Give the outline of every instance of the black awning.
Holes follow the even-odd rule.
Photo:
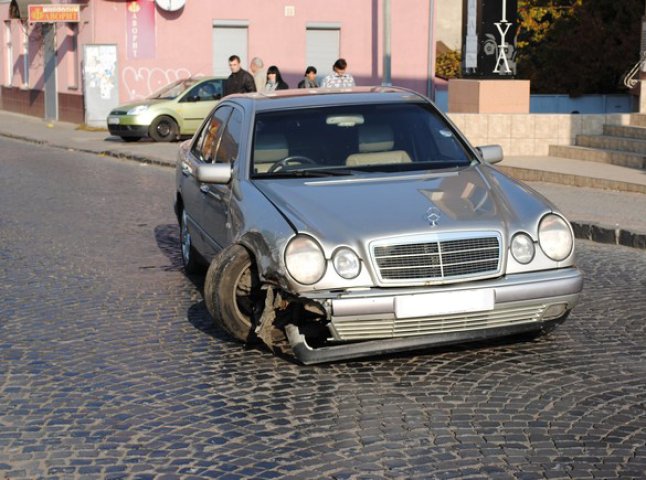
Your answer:
[[[28,20],[28,8],[30,4],[50,4],[52,0],[11,0],[10,8],[9,13],[10,18],[15,19],[19,19],[23,21]]]

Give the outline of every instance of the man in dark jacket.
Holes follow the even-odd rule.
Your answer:
[[[242,93],[255,92],[256,90],[255,82],[253,76],[245,70],[241,68],[240,59],[237,55],[232,55],[229,59],[229,66],[231,70],[231,74],[224,83],[224,96],[235,93]]]

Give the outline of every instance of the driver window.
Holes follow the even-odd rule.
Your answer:
[[[219,163],[232,163],[237,157],[240,143],[240,139],[242,132],[242,115],[240,111],[234,110],[223,133],[216,156],[215,161]]]
[[[232,110],[230,106],[223,106],[215,111],[210,118],[205,124],[200,134],[200,136],[193,149],[193,154],[203,162],[213,163],[222,135],[223,127]]]
[[[191,88],[185,98],[191,101],[212,101],[218,98],[218,94],[219,92],[221,97],[221,89],[217,89],[219,85],[214,81],[208,81],[199,84]]]

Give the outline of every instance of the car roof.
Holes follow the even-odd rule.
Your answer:
[[[325,106],[330,105],[350,105],[360,103],[427,103],[427,99],[415,91],[399,87],[383,86],[373,86],[371,87],[335,88],[298,89],[279,90],[268,94],[260,92],[244,94],[235,94],[224,97],[223,101],[228,100],[248,106],[252,106],[256,111],[260,111],[289,108]]]
[[[202,82],[208,80],[213,80],[215,79],[220,80],[224,80],[227,78],[225,77],[212,76],[200,75],[192,75],[194,76],[187,77],[183,80],[194,80],[197,82]]]

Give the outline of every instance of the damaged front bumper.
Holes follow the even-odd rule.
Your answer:
[[[285,326],[285,332],[295,357],[304,364],[314,364],[418,349],[430,346],[438,346],[484,340],[535,331],[548,330],[565,319],[578,300],[583,284],[582,274],[576,267],[556,270],[514,275],[481,282],[420,289],[373,289],[362,291],[346,292],[333,297],[317,296],[316,300],[325,305],[330,319],[328,345],[313,348],[297,325],[289,324]]]

